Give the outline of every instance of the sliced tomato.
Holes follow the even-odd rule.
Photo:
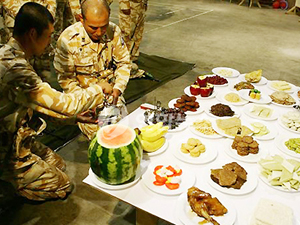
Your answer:
[[[179,188],[179,183],[165,183],[166,187],[171,190],[174,190]]]
[[[165,168],[167,169],[173,173],[173,174],[167,176],[170,177],[174,176],[175,173],[176,175],[176,170],[171,166],[170,165],[167,167]]]
[[[163,166],[164,165],[159,165],[155,167],[154,170],[153,174],[156,175],[156,171],[162,168]]]
[[[179,172],[175,171],[177,172],[173,175],[175,176],[179,176],[182,175],[182,170],[181,168]]]
[[[158,175],[155,176],[156,181],[157,181],[164,184],[167,180],[167,178],[166,177],[162,177]]]
[[[162,186],[166,183],[161,183],[157,181],[154,181],[153,184],[157,186]]]

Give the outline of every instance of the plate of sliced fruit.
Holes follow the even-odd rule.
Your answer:
[[[262,93],[257,89],[251,89],[249,90],[243,90],[239,91],[241,97],[246,100],[250,102],[261,104],[266,104],[271,102],[273,100],[269,97],[270,96],[264,93]]]

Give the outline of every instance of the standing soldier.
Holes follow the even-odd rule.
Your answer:
[[[139,69],[135,62],[139,56],[139,47],[142,39],[144,28],[145,15],[147,8],[147,0],[119,0],[119,25],[121,30],[127,47],[130,53],[132,65],[131,78],[144,76],[145,71]]]

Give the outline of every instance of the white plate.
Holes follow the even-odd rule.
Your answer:
[[[269,186],[277,190],[290,193],[299,193],[300,191],[300,189],[297,190],[293,189],[289,190],[284,188],[281,186],[274,186],[270,184],[267,178],[260,174],[259,173],[259,178],[265,183]]]
[[[166,140],[163,146],[159,149],[153,152],[145,152],[144,150],[143,154],[150,156],[155,156],[160,154],[164,152],[165,152],[169,145],[169,143],[167,139]]]
[[[201,107],[200,103],[196,100],[196,102],[198,102],[199,106],[200,107],[196,109],[198,110],[194,112],[192,111],[187,111],[185,112],[187,116],[188,115],[196,115],[202,113],[204,111],[203,104]],[[177,99],[180,99],[178,98],[174,99],[173,99],[168,103],[168,107],[171,108],[175,108],[174,104],[175,104]]]
[[[223,103],[226,104],[234,105],[238,106],[247,104],[249,101],[242,98],[241,97],[238,91],[234,91],[230,92],[226,91],[228,92],[222,92],[218,93],[216,97],[217,99],[218,100]],[[238,95],[239,95],[240,99],[242,100],[238,102],[231,102],[226,100],[225,97],[226,94],[230,94],[228,93],[234,93]]]
[[[296,158],[300,158],[300,153],[296,153],[296,152],[289,149],[288,148],[285,144],[285,142],[289,140],[289,139],[296,138],[300,138],[300,136],[295,136],[295,135],[293,136],[288,136],[290,137],[282,136],[278,136],[275,140],[276,145],[279,150],[284,153],[288,155]]]
[[[215,115],[210,112],[211,107],[212,105],[210,106],[204,110],[206,114],[214,118],[220,119],[225,118],[240,117],[241,115],[240,111],[235,107],[233,106],[228,106],[230,107],[233,112],[234,110],[234,115],[232,116],[226,116],[220,117]],[[216,104],[212,104],[214,105],[218,104],[217,102]],[[225,103],[224,105],[226,105]]]
[[[261,94],[261,98],[259,100],[255,99],[252,99],[249,95],[249,93],[250,89],[244,89],[239,91],[241,97],[246,100],[250,102],[261,104],[266,104],[271,102],[272,100],[269,96],[269,95],[262,93]]]
[[[277,103],[273,101],[271,101],[272,104],[282,107],[289,108],[293,108],[293,106],[298,104],[298,102],[296,98],[294,98],[296,102],[295,104],[289,105],[285,105]]]
[[[275,138],[278,134],[278,132],[277,128],[274,127],[269,125],[264,124],[267,128],[269,131],[269,133],[265,135],[261,136],[252,135],[255,139],[264,141],[269,140],[271,140]],[[251,123],[256,122],[262,123],[263,124],[262,122],[258,121],[251,121]],[[252,125],[250,124],[251,125],[251,129],[254,129]]]
[[[248,116],[256,119],[269,121],[274,120],[276,120],[278,117],[278,113],[277,111],[272,109],[272,108],[268,106],[264,106],[262,107],[268,108],[273,110],[273,111],[270,117],[264,118],[266,117],[260,117],[251,113],[251,111],[255,105],[261,107],[261,105],[253,104],[255,103],[251,103],[246,105],[243,107],[243,112]]]
[[[193,212],[188,202],[187,197],[187,191],[185,191],[185,192],[181,194],[177,200],[176,205],[176,214],[180,221],[185,225],[197,225],[201,224],[210,225],[213,223],[208,223],[203,221],[206,220],[202,217],[197,216],[197,214]],[[211,197],[217,197],[220,201],[222,205],[227,208],[228,211],[225,215],[221,216],[212,216],[212,218],[216,220],[219,224],[226,225],[233,225],[236,219],[236,210],[233,205],[232,202],[222,197],[212,195],[214,196]]]
[[[214,74],[228,78],[232,78],[237,77],[240,75],[240,72],[234,69],[226,67],[218,67],[213,69],[212,70],[212,71]],[[225,70],[229,72],[230,73],[232,74],[230,75],[222,74],[222,72],[220,73],[221,70]]]
[[[293,130],[288,127],[285,125],[284,124],[282,121],[282,116],[280,116],[278,120],[279,125],[281,126],[288,131],[298,134],[300,134],[300,132],[298,131]]]
[[[202,100],[211,99],[215,97],[216,96],[216,92],[214,88],[212,95],[211,93],[211,95],[207,97],[203,97],[200,95],[192,95],[190,91],[190,86],[189,86],[184,89],[184,93],[190,96],[195,96],[197,99]]]
[[[208,135],[207,135],[203,133],[200,133],[202,132],[196,130],[195,127],[192,126],[192,124],[190,125],[189,126],[190,131],[198,136],[205,138],[213,139],[222,138],[222,136],[218,134]]]
[[[228,135],[225,132],[217,126],[216,121],[215,119],[213,122],[212,120],[212,126],[215,131],[222,136],[230,138],[232,138],[232,139],[236,137]],[[242,121],[241,124],[249,128],[250,130],[252,127],[249,123],[245,122]],[[228,118],[223,118],[226,119]],[[251,135],[253,134],[248,134]],[[221,117],[220,119],[222,119]]]
[[[260,81],[258,82],[252,82],[250,83],[260,86],[258,85],[263,85],[267,84],[268,80],[264,77],[262,76]],[[245,75],[247,74],[242,74],[239,76],[239,80],[242,81],[247,82],[245,78]]]
[[[297,87],[296,86],[292,84],[287,82],[290,86],[292,88],[289,90],[284,91],[287,93],[295,93],[293,92],[297,91]],[[268,81],[267,86],[272,90],[277,91],[281,91],[277,89],[276,88],[272,87],[272,83],[274,82],[278,82],[278,80],[273,80],[275,81]]]
[[[191,169],[188,169],[181,165],[181,164],[169,162],[161,162],[155,161],[157,162],[152,162],[148,167],[146,171],[142,176],[142,180],[145,185],[152,191],[159,194],[171,196],[172,195],[178,195],[185,191],[190,187],[192,187],[195,183],[196,179],[195,175]],[[165,185],[161,186],[157,186],[152,183],[155,181],[155,175],[153,174],[154,168],[159,165],[170,166],[168,165],[174,166],[178,165],[182,170],[181,181],[179,188],[174,190],[169,190]]]
[[[112,190],[119,190],[127,188],[132,186],[138,182],[141,177],[142,173],[142,169],[140,166],[137,170],[135,178],[132,182],[128,183],[126,183],[118,185],[113,185],[107,184],[101,181],[96,174],[95,175],[91,168],[89,170],[89,175],[91,176],[92,180],[93,183],[97,186],[101,188]]]
[[[211,174],[211,169],[221,169],[223,168],[221,167],[230,162],[218,162],[218,163],[211,165],[209,165],[209,169],[207,169],[206,173],[207,173],[205,177],[206,177],[207,183],[215,189],[226,194],[233,195],[243,195],[247,194],[251,192],[257,187],[258,181],[257,174],[252,170],[246,166],[239,163],[239,165],[243,167],[246,170],[247,174],[247,180],[242,186],[240,189],[238,189],[223,187],[213,181],[210,176]]]
[[[259,145],[259,150],[257,154],[250,154],[246,156],[241,156],[236,152],[238,151],[234,149],[233,150],[231,146],[233,142],[232,140],[230,143],[229,141],[228,147],[225,147],[225,153],[232,158],[243,162],[250,163],[257,163],[260,159],[262,157],[268,154],[268,150],[263,148],[262,148],[260,143],[258,143]]]
[[[186,153],[181,152],[180,148],[182,143],[186,143],[187,142],[187,138],[186,140],[183,140],[179,143],[177,143],[176,148],[172,150],[173,155],[180,160],[186,163],[193,164],[204,164],[212,161],[217,157],[218,153],[217,149],[215,149],[210,146],[203,141],[201,139],[202,144],[205,146],[206,150],[203,154],[202,152],[199,157],[193,157],[188,153],[184,154]]]

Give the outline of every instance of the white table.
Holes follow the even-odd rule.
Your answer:
[[[294,215],[298,220],[298,224],[300,224],[300,192],[294,193],[289,193],[277,190],[265,184],[262,180],[258,178],[259,171],[257,163],[248,163],[237,161],[226,154],[224,150],[228,145],[229,138],[213,139],[198,138],[208,146],[212,147],[218,151],[218,155],[214,161],[201,165],[194,165],[185,163],[176,158],[171,152],[176,146],[173,144],[184,137],[195,136],[188,128],[180,132],[168,133],[166,137],[169,143],[168,149],[164,152],[156,156],[149,157],[145,157],[142,162],[142,167],[146,167],[149,162],[165,160],[183,165],[194,173],[196,177],[196,182],[194,186],[209,193],[214,197],[227,199],[229,203],[235,207],[237,214],[235,225],[248,225],[252,214],[256,206],[261,198],[271,199],[282,203],[292,207],[294,211]],[[147,188],[141,179],[134,185],[128,188],[120,190],[112,190],[101,188],[93,183],[90,175],[82,181],[102,191],[149,213],[175,224],[182,224],[176,214],[176,205],[179,195],[173,196],[166,196],[158,194]],[[223,161],[227,163],[235,161],[242,165],[246,165],[249,171],[257,174],[258,184],[255,190],[248,194],[237,196],[225,194],[211,187],[207,182],[205,177],[205,172],[211,168],[210,165]],[[139,108],[130,114],[121,122],[130,126],[133,128],[145,126],[143,113],[145,111]],[[278,154],[291,159],[292,157],[284,154],[276,147],[274,139],[266,141],[259,141],[260,147],[266,149],[272,155]],[[285,130],[279,125],[277,120],[272,121],[260,121],[271,125],[278,130],[278,135],[295,135],[295,133]],[[229,85],[224,87],[215,87],[216,92],[230,91],[230,87],[234,84],[240,82],[239,78],[227,78]],[[188,116],[186,123],[190,123],[198,119],[205,119],[214,120],[203,111],[201,114]],[[220,102],[215,98],[207,100],[199,100],[201,107],[207,108],[211,105]],[[293,110],[293,108],[282,107],[272,104],[267,104],[280,114]],[[246,115],[243,111],[243,106],[234,106],[241,111],[241,120],[250,122],[254,120]],[[270,94],[275,92],[265,85],[260,86],[256,86],[261,92]],[[182,91],[177,92],[182,93]]]

